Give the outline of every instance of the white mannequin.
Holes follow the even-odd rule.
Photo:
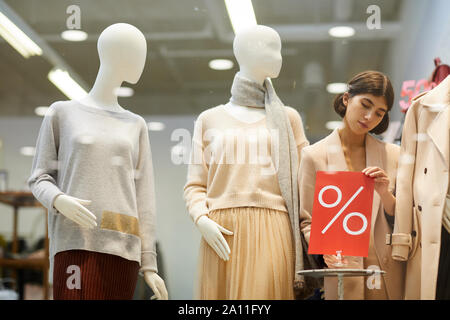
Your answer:
[[[252,80],[261,85],[263,84],[266,78],[274,78],[278,77],[282,65],[281,46],[281,40],[277,32],[273,29],[266,26],[257,25],[244,30],[237,34],[234,40],[233,49],[236,59],[240,67],[240,74],[247,79]],[[196,225],[205,240],[223,260],[228,261],[231,251],[222,233],[229,235],[234,233],[224,228],[205,215],[199,218]],[[224,108],[233,116],[243,122],[250,123],[257,122],[266,116],[265,109],[237,105],[228,101]]]
[[[100,60],[100,68],[94,85],[90,92],[86,96],[79,100],[80,103],[95,108],[105,109],[110,111],[121,112],[125,111],[118,103],[117,95],[114,90],[120,87],[123,81],[126,81],[133,84],[137,83],[142,73],[145,63],[147,52],[147,46],[145,36],[135,27],[131,25],[123,23],[119,23],[110,26],[103,31],[99,37],[97,46]],[[69,219],[84,227],[92,228],[97,226],[95,215],[83,206],[91,204],[92,200],[84,200],[62,194],[57,196],[54,202],[54,206],[58,211]],[[151,288],[155,294],[152,298],[167,300],[168,294],[163,280],[154,271],[144,271],[144,277],[146,282]]]

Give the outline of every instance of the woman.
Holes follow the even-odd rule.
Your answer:
[[[387,272],[379,281],[372,282],[373,278],[355,277],[344,279],[345,299],[402,299],[403,269],[404,265],[391,259],[391,248],[385,244],[386,234],[392,233],[389,220],[393,219],[395,208],[395,201],[394,192],[399,150],[398,146],[380,141],[368,133],[381,134],[389,127],[389,112],[392,107],[394,99],[393,89],[388,77],[377,71],[366,71],[355,76],[348,84],[348,91],[336,97],[334,103],[334,109],[343,119],[343,128],[334,130],[329,136],[314,144],[303,149],[299,174],[301,228],[309,244],[311,217],[314,198],[316,171],[360,171],[374,179],[374,186],[375,190],[372,211],[372,226],[368,257],[342,257],[346,268],[378,268]],[[324,278],[325,299],[337,299],[337,278]],[[333,255],[324,255],[324,261],[329,268],[336,268],[337,257]]]

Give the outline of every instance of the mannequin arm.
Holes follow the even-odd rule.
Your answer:
[[[202,115],[200,115],[195,123],[192,141],[192,147],[188,169],[187,181],[184,187],[184,192],[183,196],[186,203],[186,207],[192,220],[196,225],[201,216],[207,215],[209,211],[206,200],[207,196],[207,186],[208,172],[209,168],[205,159],[202,135],[203,130],[202,125]]]
[[[229,255],[231,252],[227,242],[223,236],[222,233],[229,235],[233,235],[234,233],[224,228],[203,214],[198,220],[196,225],[205,240],[222,260],[229,261]]]
[[[314,162],[312,155],[310,155],[309,148],[302,149],[302,154],[300,166],[298,174],[300,208],[299,207],[300,215],[300,229],[304,236],[307,243],[309,244],[311,227],[312,215],[312,211],[314,199],[314,194],[316,175],[316,170]]]
[[[84,227],[88,228],[92,228],[97,226],[96,220],[96,216],[83,206],[91,204],[91,200],[84,200],[69,196],[67,195],[61,194],[56,197],[53,205],[59,212],[69,219]]]
[[[154,174],[150,141],[147,124],[142,117],[140,123],[141,127],[139,141],[139,150],[138,161],[136,165],[135,173],[136,202],[139,221],[139,233],[141,240],[141,256],[142,272],[149,270],[157,272],[156,234],[156,212]]]
[[[151,297],[152,301],[153,299],[164,300],[168,300],[168,293],[164,282],[162,278],[160,278],[158,274],[156,272],[152,271],[145,271],[144,274],[144,278],[146,282],[152,290],[154,292],[154,296]]]
[[[197,120],[194,127],[194,132],[192,142],[192,149],[188,171],[187,182],[184,188],[184,196],[189,214],[205,240],[217,254],[221,258],[226,261],[229,260],[229,255],[231,251],[225,239],[222,234],[232,235],[233,233],[219,225],[208,217],[209,209],[206,202],[207,194],[207,188],[208,166],[205,160],[204,149],[202,135],[203,131],[202,124],[202,115],[200,115]]]
[[[37,200],[45,207],[52,212],[53,204],[57,196],[64,193],[57,187],[58,167],[58,156],[59,140],[58,111],[57,102],[51,105],[42,122],[36,144],[36,151],[33,160],[31,174],[27,182],[30,189]]]

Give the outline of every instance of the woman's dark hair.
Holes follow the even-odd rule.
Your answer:
[[[394,100],[394,91],[391,83],[388,77],[381,72],[373,71],[365,71],[354,76],[348,83],[348,93],[350,98],[360,94],[371,94],[384,97],[387,105],[388,110],[385,114],[381,122],[373,129],[369,132],[376,134],[380,134],[386,131],[389,125],[389,115],[388,113],[392,108]],[[343,98],[344,94],[338,94],[334,100],[334,110],[343,118],[346,112],[346,107],[343,102]]]

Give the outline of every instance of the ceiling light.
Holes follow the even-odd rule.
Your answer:
[[[253,7],[251,0],[224,0],[233,29],[235,34],[244,29],[252,26],[257,25],[256,19]]]
[[[6,16],[0,11],[0,35],[25,58],[35,55],[42,55],[42,49],[33,41],[19,28]]]
[[[343,127],[343,122],[341,121],[328,121],[325,126],[327,129],[332,130],[338,129]]]
[[[50,71],[48,75],[48,79],[60,90],[70,99],[79,99],[87,94],[87,93],[76,81],[72,79],[68,72],[57,68]]]
[[[352,37],[355,33],[355,29],[351,27],[347,26],[337,26],[330,29],[329,30],[329,35],[333,37],[339,38],[343,38]]]
[[[346,83],[331,83],[327,85],[326,89],[329,93],[334,94],[339,94],[343,93],[347,91],[348,87]]]
[[[34,156],[35,152],[35,147],[25,146],[27,147],[23,147],[20,149],[20,153],[25,156]]]
[[[234,65],[232,61],[227,59],[214,59],[209,62],[209,66],[211,69],[218,70],[227,70],[231,69]]]
[[[40,106],[35,108],[35,114],[39,116],[45,116],[46,113],[49,108],[50,107],[44,106]]]
[[[66,30],[61,33],[61,37],[65,40],[70,41],[82,41],[86,40],[88,36],[87,33],[81,30]]]
[[[127,87],[119,87],[114,90],[114,93],[119,97],[129,97],[133,96],[134,92],[135,91],[131,88]]]
[[[147,124],[149,132],[150,131],[160,131],[164,130],[165,126],[165,124],[161,122],[148,122]]]

